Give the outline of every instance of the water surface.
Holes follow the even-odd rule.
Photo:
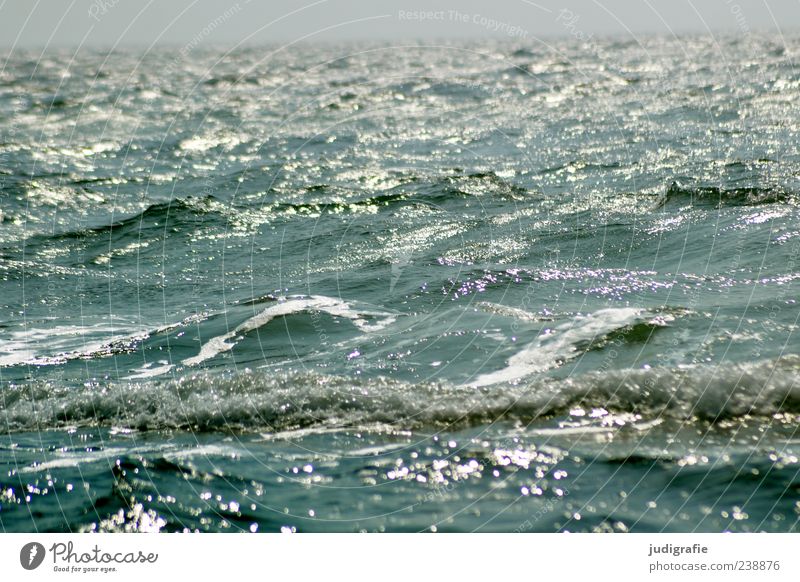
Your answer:
[[[799,40],[730,36],[529,44],[489,42],[442,45],[323,45],[202,51],[100,52],[6,53],[0,76],[0,427],[0,524],[5,531],[794,531],[800,514],[798,309],[800,72],[794,68]]]

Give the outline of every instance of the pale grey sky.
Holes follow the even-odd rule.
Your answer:
[[[800,1],[794,0],[445,0],[103,0],[0,0],[0,44],[5,47],[83,46],[147,45],[156,42],[180,46],[187,43],[218,44],[284,42],[302,38],[306,40],[377,39],[393,40],[426,38],[510,37],[520,39],[571,35],[633,35],[654,32],[694,33],[708,30],[738,33],[767,30],[791,33],[800,23]]]

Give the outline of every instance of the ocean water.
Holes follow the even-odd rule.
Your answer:
[[[800,367],[797,305],[800,249],[800,69],[795,69],[800,38],[752,35],[581,41],[302,45],[235,49],[5,52],[0,77],[0,526],[5,531],[795,531],[800,517]]]

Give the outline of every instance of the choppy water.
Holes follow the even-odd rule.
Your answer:
[[[441,46],[329,45],[200,52],[6,53],[0,76],[0,382],[0,525],[7,531],[119,530],[328,531],[708,531],[795,530],[800,512],[798,307],[800,190],[798,38],[694,38],[540,44],[478,43]]]

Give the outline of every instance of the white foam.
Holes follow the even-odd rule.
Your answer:
[[[593,340],[598,337],[641,320],[644,313],[642,309],[628,308],[610,308],[600,310],[588,315],[579,315],[572,320],[545,332],[534,342],[528,345],[509,359],[505,368],[497,371],[481,375],[468,385],[475,387],[481,387],[504,382],[512,382],[533,374],[543,372],[556,366],[561,361],[572,358],[579,354],[577,347],[580,343]]]
[[[550,321],[554,318],[548,315],[542,315],[534,313],[518,308],[490,302],[485,301],[477,304],[477,307],[486,312],[525,321],[537,322],[542,321]]]
[[[160,366],[154,366],[152,362],[146,364],[142,367],[135,370],[134,373],[123,378],[124,379],[138,379],[154,377],[168,373],[174,366],[165,361],[159,361]]]
[[[194,366],[233,348],[236,342],[230,342],[239,335],[258,329],[278,317],[290,315],[308,311],[321,311],[337,317],[341,317],[351,320],[356,327],[365,332],[376,332],[394,322],[396,318],[390,314],[386,313],[370,311],[357,311],[353,309],[344,301],[326,296],[304,296],[279,299],[277,304],[272,305],[256,315],[245,321],[229,332],[211,339],[201,346],[200,352],[195,356],[182,360],[185,365]],[[374,322],[367,321],[364,316],[380,316],[385,319]]]
[[[82,326],[55,326],[48,328],[30,328],[12,331],[8,334],[9,340],[0,341],[0,366],[12,366],[24,364],[41,366],[59,364],[69,360],[86,357],[108,352],[111,346],[120,342],[128,344],[137,342],[147,338],[149,334],[146,330],[113,326],[104,324]]]
[[[596,372],[560,379],[544,377],[476,389],[465,384],[399,382],[386,378],[353,378],[312,373],[248,372],[232,374],[201,373],[163,381],[128,382],[67,388],[45,382],[7,386],[0,401],[0,416],[6,431],[83,426],[105,426],[141,430],[188,429],[200,431],[253,430],[266,438],[289,439],[356,429],[392,433],[437,426],[478,426],[501,419],[525,422],[544,417],[570,417],[578,411],[602,410],[605,415],[579,415],[559,428],[570,430],[586,420],[585,426],[650,429],[657,420],[669,418],[704,422],[745,416],[770,418],[769,422],[793,422],[800,409],[800,357],[785,357],[756,363],[667,367]]]

